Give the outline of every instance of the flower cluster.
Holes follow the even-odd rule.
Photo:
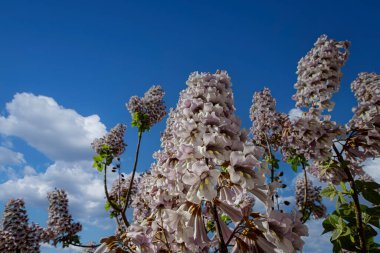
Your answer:
[[[348,41],[337,41],[329,38],[325,35],[321,35],[318,39],[311,50],[299,61],[297,71],[298,76],[297,83],[293,86],[297,89],[297,93],[293,97],[296,102],[296,107],[316,107],[332,109],[334,105],[334,103],[330,101],[333,93],[339,90],[340,81],[342,76],[341,68],[345,63],[349,55],[348,48],[350,44]]]
[[[47,240],[53,240],[54,245],[63,240],[69,240],[73,238],[78,232],[82,230],[82,225],[79,223],[73,223],[72,217],[69,213],[68,206],[68,200],[66,192],[62,189],[57,189],[48,193],[49,206],[48,213],[48,226],[47,231],[48,235]]]
[[[305,113],[293,122],[287,120],[284,125],[284,130],[282,142],[283,145],[282,150],[285,160],[294,155],[303,155],[307,160],[322,161],[328,160],[332,156],[331,147],[334,139],[342,133],[341,127],[327,117],[322,120],[314,115],[311,111]]]
[[[120,202],[126,199],[129,189],[131,178],[131,176],[127,176],[123,174],[121,174],[119,178],[115,179],[113,183],[112,182],[112,187],[110,192],[109,195],[111,200],[115,202],[115,203]],[[131,190],[131,194],[133,195],[135,194],[137,190],[137,186],[136,186],[139,179],[135,177],[134,182]]]
[[[354,80],[351,84],[351,88],[354,93],[357,100],[361,103],[373,100],[377,100],[380,95],[380,76],[375,73],[369,73],[363,72],[358,75],[357,79]]]
[[[347,125],[348,131],[351,131],[351,137],[349,140],[349,148],[347,151],[349,157],[359,157],[362,161],[367,158],[380,157],[380,76],[375,73],[360,73],[357,79],[352,82],[351,87],[359,103],[357,108],[355,108],[353,117]]]
[[[299,210],[306,209],[304,210],[311,213],[315,219],[319,219],[326,216],[326,211],[327,211],[326,207],[322,203],[322,198],[320,195],[321,187],[314,187],[312,181],[308,180],[306,185],[304,178],[298,178],[296,182],[296,203]],[[306,190],[306,196],[304,195]]]
[[[165,93],[161,87],[157,85],[152,87],[146,92],[142,98],[135,96],[131,97],[129,101],[126,105],[129,111],[133,117],[134,123],[136,126],[144,128],[141,130],[147,130],[157,123],[161,121],[166,115],[166,108],[164,104],[163,99]]]
[[[114,157],[118,157],[119,156],[124,152],[126,145],[124,142],[124,137],[126,129],[126,126],[123,124],[117,124],[115,127],[110,130],[110,132],[103,137],[98,139],[98,138],[94,140],[92,144],[92,148],[94,149],[97,154],[102,154],[100,153],[104,152],[103,147],[106,146],[109,148],[110,152]]]
[[[284,247],[284,250],[279,252],[291,252],[302,251],[303,245],[304,243],[300,236],[308,236],[308,229],[306,225],[302,224],[301,220],[301,216],[299,212],[286,213],[278,211],[272,211],[269,216],[269,228],[274,231],[274,233],[276,245],[282,245],[278,248]]]
[[[17,247],[17,245],[15,241],[15,238],[11,232],[5,231],[0,231],[0,252],[14,252]]]
[[[276,151],[281,144],[282,127],[286,119],[286,115],[281,113],[276,112],[276,100],[272,96],[270,91],[268,88],[264,88],[262,91],[254,93],[252,106],[250,110],[250,117],[253,123],[251,130],[253,134],[253,139],[257,144],[265,147],[269,145],[273,146]]]
[[[246,234],[233,234],[233,228],[226,225],[222,220],[222,215],[226,215],[236,224],[242,221],[244,214],[248,217],[254,203],[250,198],[246,201],[248,195],[252,194],[266,204],[268,188],[265,182],[265,168],[260,161],[264,151],[253,144],[247,143],[247,132],[240,129],[240,122],[234,113],[233,97],[229,75],[223,71],[218,71],[214,74],[206,73],[192,73],[187,82],[188,88],[182,91],[176,108],[170,112],[165,132],[161,136],[162,150],[155,153],[156,162],[149,171],[142,176],[138,186],[138,191],[132,205],[135,209],[136,223],[129,227],[126,233],[140,250],[144,249],[148,252],[156,252],[168,250],[182,252],[205,252],[215,245],[216,241],[209,238],[205,223],[207,223],[213,233],[217,233],[215,222],[219,219],[220,231],[226,242],[230,238],[230,244],[235,245],[234,252],[246,248],[258,248],[272,253],[276,247],[270,231],[261,226],[261,220],[267,220],[265,216],[256,217],[251,221],[244,222],[241,226],[246,226]],[[260,230],[260,235],[255,234]]]
[[[347,176],[344,171],[340,168],[338,162],[334,160],[330,160],[326,161],[315,161],[308,166],[307,167],[307,172],[311,174],[317,178],[322,182],[326,182],[335,184],[339,184],[342,181],[347,181]]]
[[[2,231],[0,231],[0,248],[1,252],[14,252],[18,251],[20,252],[31,253],[40,252],[40,243],[42,240],[42,235],[44,232],[42,228],[36,224],[28,225],[28,219],[25,207],[24,201],[20,199],[11,199],[7,204],[4,211],[3,218]]]

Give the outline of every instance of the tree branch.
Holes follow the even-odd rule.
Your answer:
[[[96,248],[100,246],[102,244],[91,245],[87,245],[79,244],[71,242],[69,244],[73,246],[85,248]]]
[[[354,179],[341,154],[339,152],[335,144],[333,144],[333,148],[338,157],[338,159],[348,179],[350,186],[353,191],[353,193],[352,197],[354,201],[355,212],[356,220],[356,225],[358,230],[359,238],[359,242],[361,250],[363,253],[367,253],[366,242],[366,241],[363,224],[362,219],[362,215],[360,207],[359,196],[359,194],[356,187]]]

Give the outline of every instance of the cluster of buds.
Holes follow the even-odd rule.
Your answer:
[[[307,181],[307,186],[304,178],[298,178],[296,182],[296,203],[299,210],[304,210],[311,213],[315,219],[319,219],[326,216],[326,211],[327,211],[326,207],[322,203],[322,198],[320,195],[321,187],[314,187],[312,181]],[[305,192],[306,194],[306,200],[305,197]]]
[[[14,252],[17,247],[17,245],[15,241],[15,238],[11,232],[7,231],[0,231],[0,252]]]
[[[48,225],[47,232],[48,234],[47,239],[53,241],[53,246],[60,242],[68,240],[68,241],[73,240],[78,232],[82,230],[82,225],[79,223],[73,223],[73,219],[69,212],[68,207],[68,200],[66,192],[62,189],[57,189],[48,193],[49,206],[48,213]]]
[[[358,107],[353,109],[354,113],[353,117],[348,124],[347,129],[351,134],[348,145],[347,153],[349,157],[357,157],[363,161],[367,158],[380,157],[380,76],[375,73],[360,73],[357,79],[352,82],[351,87],[358,101]]]
[[[110,155],[111,153],[114,157],[118,157],[124,152],[126,145],[124,142],[124,137],[126,129],[126,126],[123,124],[118,124],[113,128],[111,129],[109,133],[104,136],[104,137],[95,139],[91,145],[97,154],[100,154],[104,152],[104,148],[106,145],[109,149]]]
[[[342,75],[341,68],[345,63],[349,55],[348,48],[350,44],[348,41],[337,41],[329,38],[325,35],[321,35],[315,43],[313,48],[299,61],[297,71],[298,76],[297,83],[293,86],[297,89],[297,93],[292,97],[296,102],[296,107],[315,107],[326,108],[330,110],[334,107],[334,103],[330,101],[333,93],[338,91]]]
[[[346,41],[337,41],[329,38],[325,35],[321,35],[316,42],[311,50],[299,61],[297,74],[298,78],[294,87],[298,90],[293,97],[296,102],[296,107],[309,107],[307,111],[293,121],[285,122],[282,142],[283,144],[282,150],[285,160],[297,156],[301,156],[312,163],[308,168],[309,172],[323,181],[338,182],[345,179],[345,173],[337,168],[332,160],[333,153],[332,148],[336,140],[345,135],[345,131],[343,127],[331,120],[329,115],[322,115],[323,109],[333,110],[334,104],[331,100],[333,93],[338,91],[342,74],[341,69],[345,63],[349,54],[348,50],[350,43]]]
[[[289,121],[285,121],[282,143],[282,150],[284,157],[286,160],[290,157],[296,155],[303,155],[307,160],[322,161],[328,160],[332,156],[331,149],[334,139],[342,133],[341,127],[327,117],[322,120],[315,116],[310,111],[303,114],[293,122]]]
[[[122,201],[126,199],[129,189],[131,178],[131,176],[126,176],[125,174],[121,174],[118,178],[113,181],[111,190],[109,194],[110,199],[116,203],[122,202]],[[132,186],[131,193],[133,195],[136,193],[137,189],[137,183],[139,179],[135,178]]]
[[[33,253],[40,252],[40,243],[42,240],[44,232],[42,228],[36,224],[28,225],[28,218],[27,213],[25,207],[24,201],[20,199],[11,199],[7,204],[4,211],[3,218],[2,231],[0,231],[0,246],[1,252],[18,252]]]
[[[152,87],[146,92],[142,98],[136,96],[132,96],[129,101],[126,105],[133,118],[133,124],[138,127],[142,131],[149,130],[153,125],[161,121],[166,115],[166,108],[164,104],[163,99],[165,93],[161,87],[157,85]]]
[[[283,129],[282,127],[287,119],[287,116],[284,114],[276,112],[276,100],[272,96],[270,91],[268,88],[264,88],[261,92],[255,92],[253,98],[253,102],[252,106],[250,110],[250,117],[253,123],[251,130],[253,134],[253,139],[255,143],[261,146],[266,147],[270,145],[272,147],[276,150],[281,146],[281,138]]]

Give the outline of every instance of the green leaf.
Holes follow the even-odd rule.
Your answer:
[[[342,233],[342,230],[341,229],[337,229],[335,230],[334,230],[332,234],[331,239],[333,241],[338,239]]]
[[[206,224],[206,228],[208,232],[216,230],[215,229],[215,225],[214,221],[210,220],[208,220]]]
[[[341,236],[346,236],[351,235],[351,229],[349,227],[345,227],[344,231]]]
[[[364,215],[369,215],[367,216],[371,217],[368,222],[370,224],[378,228],[380,228],[380,209],[378,206],[369,208],[365,206],[361,205],[362,212],[364,218]]]
[[[323,233],[322,234],[333,231],[337,226],[338,224],[339,217],[337,215],[333,214],[331,214],[326,217],[322,224],[324,229]]]
[[[292,164],[291,167],[294,172],[297,172],[298,170],[297,164]]]
[[[335,187],[331,184],[330,185],[323,189],[322,190],[320,193],[321,196],[330,198],[330,200],[333,200],[337,194],[338,193]]]
[[[362,192],[363,197],[368,201],[376,205],[380,205],[380,194],[376,191],[371,189],[367,189]]]
[[[142,114],[138,112],[135,112],[132,117],[132,127],[137,127],[139,131],[139,135],[142,135],[140,134],[146,131],[149,131],[150,127],[149,126],[149,116],[145,114]]]
[[[111,206],[109,202],[107,201],[106,200],[105,206],[104,206],[106,211],[108,212]]]
[[[343,191],[343,193],[347,194],[348,192],[348,191],[344,182],[342,182],[341,180],[340,185]]]
[[[377,191],[380,187],[380,186],[378,183],[374,182],[367,182],[359,180],[355,180],[355,185],[357,189],[362,195],[366,200],[376,205],[380,205],[380,195],[378,191]]]
[[[224,214],[221,215],[221,220],[225,223],[227,224],[231,222],[231,221],[230,217]]]
[[[337,192],[338,197],[338,201],[341,205],[342,204],[346,203],[346,201],[342,193],[338,191]]]
[[[303,155],[302,157],[298,155],[297,155],[293,157],[292,157],[287,160],[287,164],[288,163],[290,164],[293,171],[296,172],[298,171],[298,166],[300,166],[302,161],[306,161],[304,157],[303,159]]]

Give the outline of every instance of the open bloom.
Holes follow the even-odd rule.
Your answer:
[[[191,186],[187,194],[187,199],[192,202],[199,203],[202,199],[211,201],[217,196],[217,192],[215,188],[220,172],[215,169],[210,169],[204,161],[198,161],[192,164],[191,170],[186,171],[182,178],[184,183]]]

